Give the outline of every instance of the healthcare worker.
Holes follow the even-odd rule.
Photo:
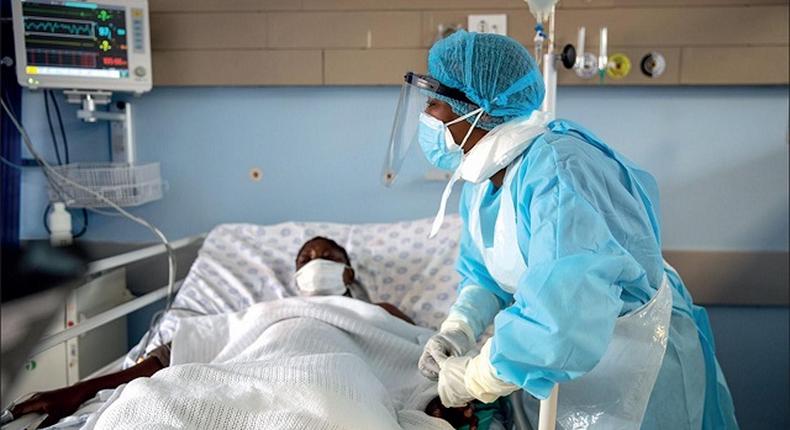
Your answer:
[[[486,403],[519,389],[544,400],[558,383],[560,403],[567,388],[600,370],[608,384],[592,386],[593,393],[631,392],[635,386],[647,391],[640,407],[636,397],[616,400],[621,416],[641,407],[630,417],[613,419],[635,423],[616,428],[669,429],[737,429],[730,393],[714,353],[713,337],[704,308],[695,306],[680,277],[662,259],[657,184],[651,175],[623,157],[583,127],[540,111],[545,89],[535,61],[521,44],[504,36],[459,31],[432,46],[428,60],[429,77],[407,73],[394,123],[384,181],[393,182],[412,141],[417,140],[430,164],[454,172],[442,198],[433,233],[441,225],[446,201],[456,180],[465,181],[459,206],[463,223],[457,268],[462,278],[457,298],[439,332],[428,341],[418,366],[427,377],[438,378],[439,397],[446,406],[462,406],[475,398]],[[642,343],[627,340],[629,330],[639,330],[640,318],[647,314],[657,322],[641,321],[656,347],[649,354]],[[594,428],[596,408],[587,404],[586,414],[569,413],[576,428]],[[493,321],[493,335],[477,352],[476,341]],[[665,323],[660,323],[659,300],[666,304]],[[640,366],[656,368],[639,377]],[[611,413],[604,406],[599,415]]]

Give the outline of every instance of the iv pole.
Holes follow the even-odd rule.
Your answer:
[[[557,71],[556,64],[558,60],[554,53],[555,23],[555,6],[558,0],[543,1],[539,0],[526,0],[530,9],[537,21],[535,41],[535,52],[537,61],[541,61],[540,53],[544,42],[548,39],[546,53],[542,56],[545,93],[541,111],[552,114],[556,114],[556,101]],[[554,430],[556,423],[558,393],[559,385],[555,384],[548,398],[540,401],[538,430]],[[549,31],[547,36],[543,31],[544,18],[548,18]]]
[[[548,35],[549,41],[547,49],[543,59],[543,74],[545,93],[541,110],[554,116],[556,115],[556,100],[557,76],[556,59],[554,55],[555,15],[555,6],[552,5],[549,17],[549,31]],[[555,384],[548,398],[540,401],[540,406],[538,430],[554,430],[556,422],[558,395],[558,384]]]
[[[541,111],[549,113],[556,113],[556,100],[557,78],[557,60],[554,53],[555,21],[555,6],[552,4],[548,19],[549,23],[548,44],[546,51],[543,57],[543,74],[545,93]]]
[[[559,55],[555,55],[555,19],[556,5],[559,0],[525,0],[537,22],[535,39],[535,57],[538,62],[542,62],[545,93],[541,110],[554,116],[556,115],[557,71],[557,65],[559,61],[567,69],[574,69],[577,75],[583,77],[580,71],[591,70],[597,70],[599,76],[603,79],[604,73],[608,66],[607,47],[607,30],[604,26],[601,30],[599,56],[588,59],[590,54],[585,55],[584,49],[585,37],[586,32],[584,27],[579,28],[578,41],[578,46],[566,45]],[[559,385],[555,384],[548,398],[540,401],[538,430],[554,430],[556,425]],[[544,33],[543,23],[548,21],[548,34]],[[545,54],[541,55],[544,43],[547,44]]]

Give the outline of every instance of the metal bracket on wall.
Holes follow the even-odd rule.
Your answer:
[[[132,110],[131,103],[120,101],[113,104],[111,100],[112,92],[102,91],[68,90],[63,92],[69,103],[82,105],[81,109],[77,111],[77,117],[88,123],[94,123],[99,120],[110,121],[111,127],[111,146],[112,162],[121,163],[133,164],[136,160],[136,152],[134,140],[134,132]],[[96,111],[98,105],[109,105],[108,111]]]

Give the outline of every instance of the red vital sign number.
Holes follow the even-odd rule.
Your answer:
[[[101,60],[105,66],[125,66],[127,65],[127,61],[123,58],[119,57],[105,57]]]

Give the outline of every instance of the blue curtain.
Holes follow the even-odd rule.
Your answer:
[[[21,171],[4,163],[0,163],[0,223],[2,224],[0,232],[0,243],[5,246],[17,246],[19,241],[20,180]],[[0,136],[1,140],[0,153],[4,159],[16,164],[20,164],[21,157],[20,136],[9,117],[0,108]],[[10,66],[0,64],[0,94],[7,105],[21,119],[21,88],[17,82],[16,68],[15,64]],[[2,18],[0,22],[0,58],[10,57],[14,59],[14,41],[11,20],[11,0],[0,0],[0,14]]]

